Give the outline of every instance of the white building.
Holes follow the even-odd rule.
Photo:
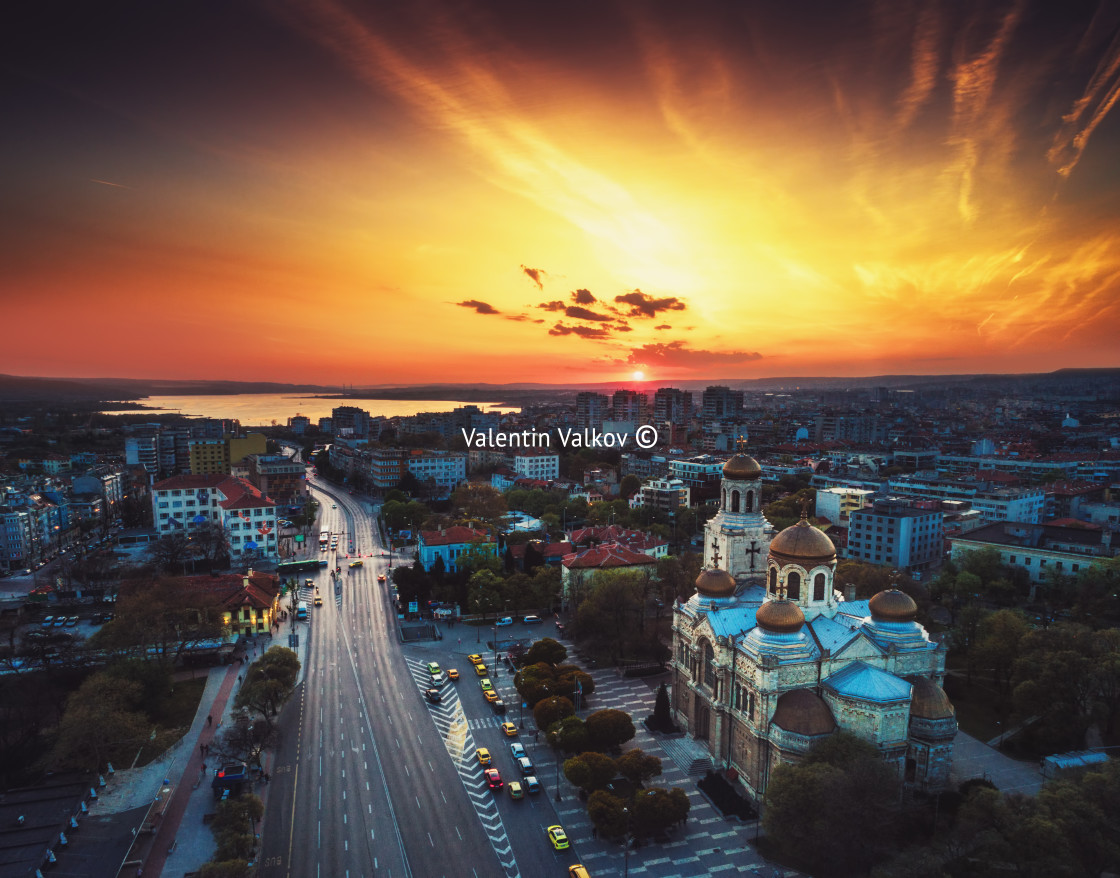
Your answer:
[[[719,481],[727,458],[708,455],[699,455],[689,458],[670,460],[669,465],[669,477],[673,479],[679,479],[690,487],[701,487]]]
[[[833,487],[816,491],[815,514],[816,518],[824,518],[833,523],[846,527],[851,513],[864,507],[874,492],[866,489],[842,487]]]
[[[680,508],[688,509],[690,503],[690,489],[684,482],[678,479],[653,479],[642,485],[640,490],[630,502],[633,507],[644,507],[656,509],[673,517]]]
[[[179,531],[187,533],[211,523],[224,527],[228,533],[231,558],[235,560],[253,558],[275,559],[278,555],[277,546],[276,504],[245,479],[218,474],[176,476],[158,483],[152,487],[153,520],[159,536]]]
[[[406,459],[409,472],[422,482],[432,479],[442,488],[450,491],[466,480],[467,462],[467,454],[462,452],[451,452],[428,450],[412,452]]]
[[[972,508],[979,510],[983,519],[992,522],[1004,522],[1008,521],[1040,524],[1044,518],[1045,500],[1045,491],[1040,488],[1009,488],[979,493],[972,498]]]
[[[559,454],[545,451],[536,452],[532,451],[524,451],[508,454],[507,459],[508,466],[520,477],[544,480],[553,480],[559,478]]]

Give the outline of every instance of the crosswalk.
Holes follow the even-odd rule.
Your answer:
[[[469,720],[463,711],[456,687],[446,683],[441,689],[442,703],[429,705],[431,718],[442,738],[470,801],[478,816],[507,878],[521,878],[515,857],[495,800],[485,781],[482,766],[478,763],[472,730],[498,724],[496,717]],[[430,688],[431,679],[425,663],[405,657],[409,671],[421,692]]]

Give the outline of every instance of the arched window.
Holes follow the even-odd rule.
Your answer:
[[[746,495],[746,499],[745,512],[754,512],[754,491],[748,491]]]
[[[817,573],[814,578],[813,601],[823,601],[825,597],[825,593],[826,577],[824,573]]]
[[[721,509],[727,509],[727,493],[726,489],[721,489]]]
[[[716,683],[714,661],[714,651],[710,643],[705,642],[703,649],[704,685],[709,688],[714,690]]]
[[[771,567],[769,575],[769,585],[768,592],[773,595],[777,593],[777,580],[778,572],[776,567]]]
[[[801,578],[799,573],[795,571],[791,571],[787,576],[786,580],[787,588],[787,595],[788,599],[795,601],[799,600],[800,596]]]
[[[738,513],[740,510],[739,506],[740,502],[740,494],[738,490],[732,490],[731,509],[731,513]]]

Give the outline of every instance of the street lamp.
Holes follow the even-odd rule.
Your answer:
[[[494,678],[498,679],[500,671],[498,657],[498,644],[496,626],[492,628],[494,640]]]
[[[624,846],[624,878],[628,878],[628,864],[630,841],[630,813],[628,808],[624,807],[623,809],[625,821]]]

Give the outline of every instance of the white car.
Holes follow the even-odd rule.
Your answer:
[[[508,626],[513,624],[513,619],[507,616],[498,619],[495,624],[497,627]]]

